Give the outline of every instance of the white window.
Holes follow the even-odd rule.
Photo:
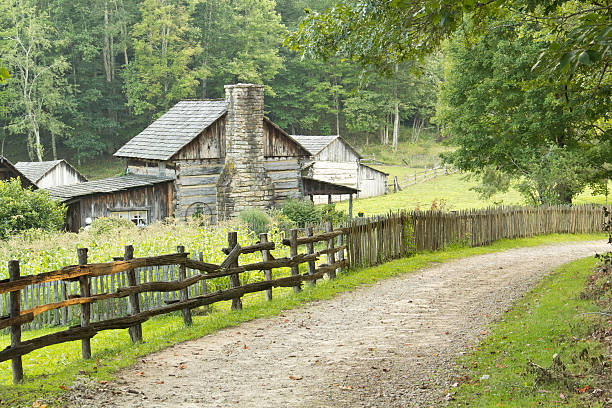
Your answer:
[[[116,210],[110,212],[110,216],[132,221],[135,225],[140,226],[144,226],[148,225],[148,210]]]

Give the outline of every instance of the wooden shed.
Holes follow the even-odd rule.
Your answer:
[[[23,187],[37,189],[37,186],[30,181],[28,177],[18,170],[9,160],[2,156],[0,156],[0,181],[7,181],[14,178],[19,178]]]
[[[263,86],[248,84],[226,85],[226,100],[197,100],[180,102],[128,142],[115,153],[116,157],[126,158],[127,173],[136,174],[170,176],[175,178],[177,201],[177,215],[182,217],[198,211],[217,219],[224,219],[236,216],[240,211],[250,208],[272,208],[288,198],[303,197],[300,174],[302,165],[310,155],[298,142],[264,116]]]
[[[34,162],[19,162],[15,164],[15,167],[28,178],[30,182],[36,185],[40,188],[46,188],[64,185],[87,182],[88,180],[82,175],[71,165],[66,160],[61,160]]]
[[[302,174],[307,177],[311,177],[316,179],[351,187],[359,190],[358,197],[362,198],[387,194],[387,174],[373,168],[360,163],[361,156],[348,142],[338,135],[325,136],[295,135],[292,137],[305,147],[312,154],[312,160],[304,164]],[[317,197],[316,202],[323,202],[327,197]],[[334,200],[346,199],[344,196],[334,196]]]
[[[137,175],[122,176],[69,185],[51,187],[46,189],[52,197],[67,205],[66,229],[75,232],[87,225],[86,218],[95,219],[99,217],[117,217],[127,219],[140,226],[144,226],[156,221],[161,221],[174,215],[174,194],[173,177],[168,177]]]

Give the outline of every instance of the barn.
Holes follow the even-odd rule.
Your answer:
[[[34,162],[18,162],[14,165],[20,172],[26,176],[31,183],[41,188],[47,188],[56,186],[87,182],[88,180],[66,161],[61,160]]]
[[[161,220],[174,215],[174,194],[173,177],[138,175],[128,175],[75,184],[51,187],[46,189],[53,198],[67,205],[66,230],[76,232],[87,225],[87,218],[94,219],[100,217],[117,217],[129,220],[140,226],[147,225],[152,222]]]
[[[114,156],[126,159],[126,170],[128,174],[139,174],[175,177],[177,207],[176,212],[180,218],[200,211],[216,220],[232,219],[242,210],[250,208],[268,209],[277,206],[286,199],[303,197],[303,185],[301,177],[301,168],[310,157],[310,153],[290,135],[264,116],[264,89],[262,85],[245,84],[225,85],[226,100],[205,100],[181,101],[117,151]]]
[[[0,181],[7,181],[14,178],[19,178],[21,183],[22,187],[26,188],[30,188],[37,189],[37,186],[30,181],[28,177],[18,170],[9,160],[2,156],[0,156]]]
[[[348,142],[338,135],[326,136],[294,135],[292,137],[308,150],[311,155],[311,159],[303,165],[302,175],[320,180],[355,188],[360,191],[356,194],[361,198],[387,194],[387,174],[373,168],[360,163],[361,156]],[[334,201],[343,199],[347,196],[333,196]],[[325,198],[317,197],[314,202],[321,202]]]

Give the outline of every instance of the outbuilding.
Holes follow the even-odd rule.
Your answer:
[[[128,175],[75,184],[51,187],[46,189],[50,194],[50,196],[63,203],[68,207],[66,218],[66,229],[75,232],[86,226],[88,218],[92,220],[99,217],[116,217],[129,220],[140,226],[144,226],[156,221],[161,221],[174,215],[174,194],[173,177],[138,175]]]
[[[304,164],[302,174],[303,176],[346,186],[359,190],[358,197],[362,198],[383,195],[387,193],[387,178],[388,174],[361,163],[362,156],[344,139],[337,135],[325,136],[293,135],[292,137],[296,140],[310,152],[312,159]],[[322,202],[328,197],[315,197],[315,202]],[[333,196],[333,200],[337,201],[347,196]]]
[[[47,188],[56,186],[73,184],[87,182],[88,180],[66,161],[62,159],[61,160],[32,162],[17,162],[15,166],[21,173],[25,175],[32,184],[36,185],[40,188]]]

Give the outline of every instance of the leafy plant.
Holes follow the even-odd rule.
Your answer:
[[[320,209],[316,207],[311,201],[305,200],[287,200],[282,207],[282,213],[291,220],[301,227],[304,227],[306,224],[319,222],[322,218],[322,213]]]
[[[59,230],[63,226],[66,209],[64,205],[57,202],[50,198],[47,192],[43,190],[32,191],[31,189],[23,188],[19,179],[12,179],[9,181],[0,182],[0,239],[6,239],[13,234],[30,229]]]
[[[272,221],[269,215],[265,211],[258,209],[248,209],[250,210],[245,210],[240,213],[238,218],[243,224],[247,225],[250,230],[256,235],[267,232]]]

